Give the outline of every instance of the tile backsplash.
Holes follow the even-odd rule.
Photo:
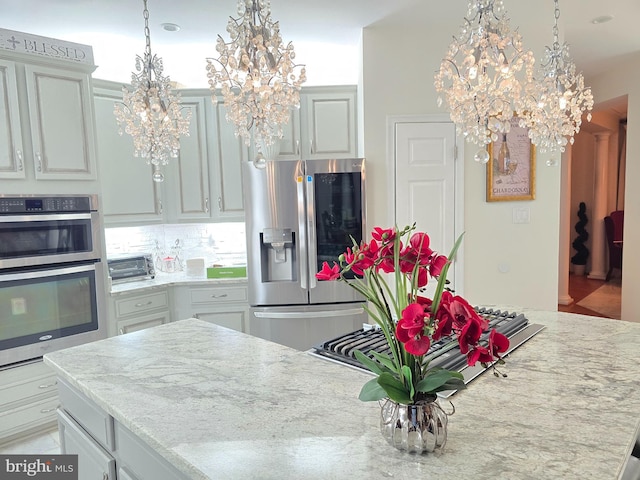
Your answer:
[[[171,224],[130,227],[105,228],[106,251],[108,258],[123,254],[140,253],[148,253],[161,258],[178,256],[184,269],[185,259],[196,258],[204,258],[206,267],[213,264],[230,265],[246,265],[246,254],[245,223],[208,223],[206,224]]]

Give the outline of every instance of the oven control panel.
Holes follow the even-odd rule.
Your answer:
[[[5,214],[22,214],[45,213],[60,213],[83,212],[88,212],[92,210],[91,200],[91,196],[47,196],[45,197],[4,197],[0,198],[0,215]]]

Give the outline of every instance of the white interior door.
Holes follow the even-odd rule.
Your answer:
[[[456,210],[455,125],[450,122],[396,122],[395,127],[395,221],[399,228],[416,222],[418,231],[428,232],[431,242],[431,248],[447,256],[456,239]],[[448,275],[452,288],[455,288],[455,270],[451,268]],[[431,282],[426,294],[431,294],[435,289],[435,282]]]

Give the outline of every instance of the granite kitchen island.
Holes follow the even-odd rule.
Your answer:
[[[357,397],[362,384],[370,378],[369,374],[193,318],[45,355],[45,362],[53,368],[64,386],[104,416],[116,433],[102,448],[114,458],[121,478],[149,479],[139,458],[120,460],[119,453],[131,450],[125,440],[132,437],[169,466],[166,478],[221,479],[375,479],[379,478],[578,479],[614,479],[620,476],[638,432],[640,413],[640,324],[564,313],[525,311],[531,323],[545,324],[545,329],[511,354],[503,370],[509,378],[497,378],[487,372],[451,398],[457,412],[450,417],[448,442],[443,454],[411,455],[395,450],[379,435],[379,404],[360,402]],[[62,406],[67,409],[66,396],[61,393]],[[118,428],[127,434],[119,437]]]

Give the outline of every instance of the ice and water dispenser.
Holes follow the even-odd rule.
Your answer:
[[[261,266],[262,282],[293,281],[297,281],[296,272],[297,272],[296,245],[295,233],[291,229],[281,228],[265,228],[260,234]]]

